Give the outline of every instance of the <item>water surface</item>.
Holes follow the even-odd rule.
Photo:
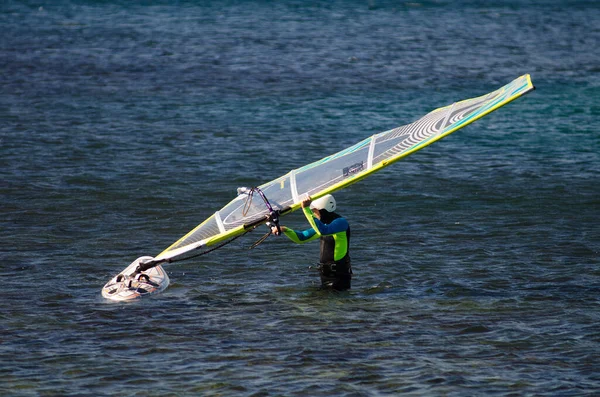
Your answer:
[[[590,1],[513,2],[438,1],[410,2],[374,1],[292,2],[148,2],[60,1],[49,4],[10,0],[0,6],[0,182],[3,287],[0,302],[0,391],[7,395],[251,395],[595,395],[600,386],[597,358],[599,352],[600,138],[596,129],[600,109],[599,5]],[[315,264],[318,245],[295,246],[283,239],[271,239],[252,252],[246,249],[262,234],[260,230],[212,254],[167,268],[173,284],[157,297],[128,304],[109,303],[99,296],[103,283],[139,256],[157,254],[230,200],[238,186],[255,186],[377,133],[413,121],[434,108],[493,90],[528,72],[538,90],[362,182],[336,194],[340,211],[352,224],[353,289],[341,295],[319,290]],[[284,219],[293,228],[307,226],[299,213]]]

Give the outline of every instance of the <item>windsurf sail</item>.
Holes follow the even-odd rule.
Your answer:
[[[228,240],[245,233],[266,222],[273,221],[273,217],[287,214],[298,209],[303,198],[309,195],[314,199],[346,187],[423,148],[462,128],[534,89],[530,76],[527,74],[492,92],[482,96],[457,102],[434,110],[410,124],[371,136],[341,151],[302,167],[291,171],[280,177],[255,188],[245,189],[238,189],[238,196],[202,223],[169,247],[152,260],[145,262],[142,270],[166,262],[170,262],[189,256],[198,250],[218,246]]]

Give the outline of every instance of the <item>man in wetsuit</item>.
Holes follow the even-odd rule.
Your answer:
[[[296,243],[303,243],[320,238],[320,261],[319,268],[322,285],[339,291],[348,290],[351,286],[352,272],[349,253],[350,228],[346,219],[334,212],[336,208],[336,201],[332,195],[326,195],[314,201],[309,197],[301,203],[302,209],[311,227],[303,231],[296,231],[284,226],[280,227],[282,232],[291,240]],[[272,227],[273,233],[278,234],[277,227]]]

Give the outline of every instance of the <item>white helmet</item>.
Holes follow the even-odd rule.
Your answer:
[[[336,207],[336,202],[333,196],[329,194],[326,195],[313,201],[312,202],[310,206],[311,209],[323,210],[324,209],[329,212],[331,212],[335,211]]]

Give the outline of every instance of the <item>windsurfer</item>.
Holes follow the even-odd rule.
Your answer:
[[[314,201],[309,197],[301,203],[302,210],[311,227],[303,231],[297,231],[280,225],[281,231],[292,241],[296,243],[303,243],[320,238],[320,261],[319,268],[322,285],[340,291],[349,289],[351,285],[352,272],[349,252],[350,228],[346,219],[335,212],[336,202],[333,196],[329,194]],[[275,226],[271,228],[274,234],[280,234]]]

